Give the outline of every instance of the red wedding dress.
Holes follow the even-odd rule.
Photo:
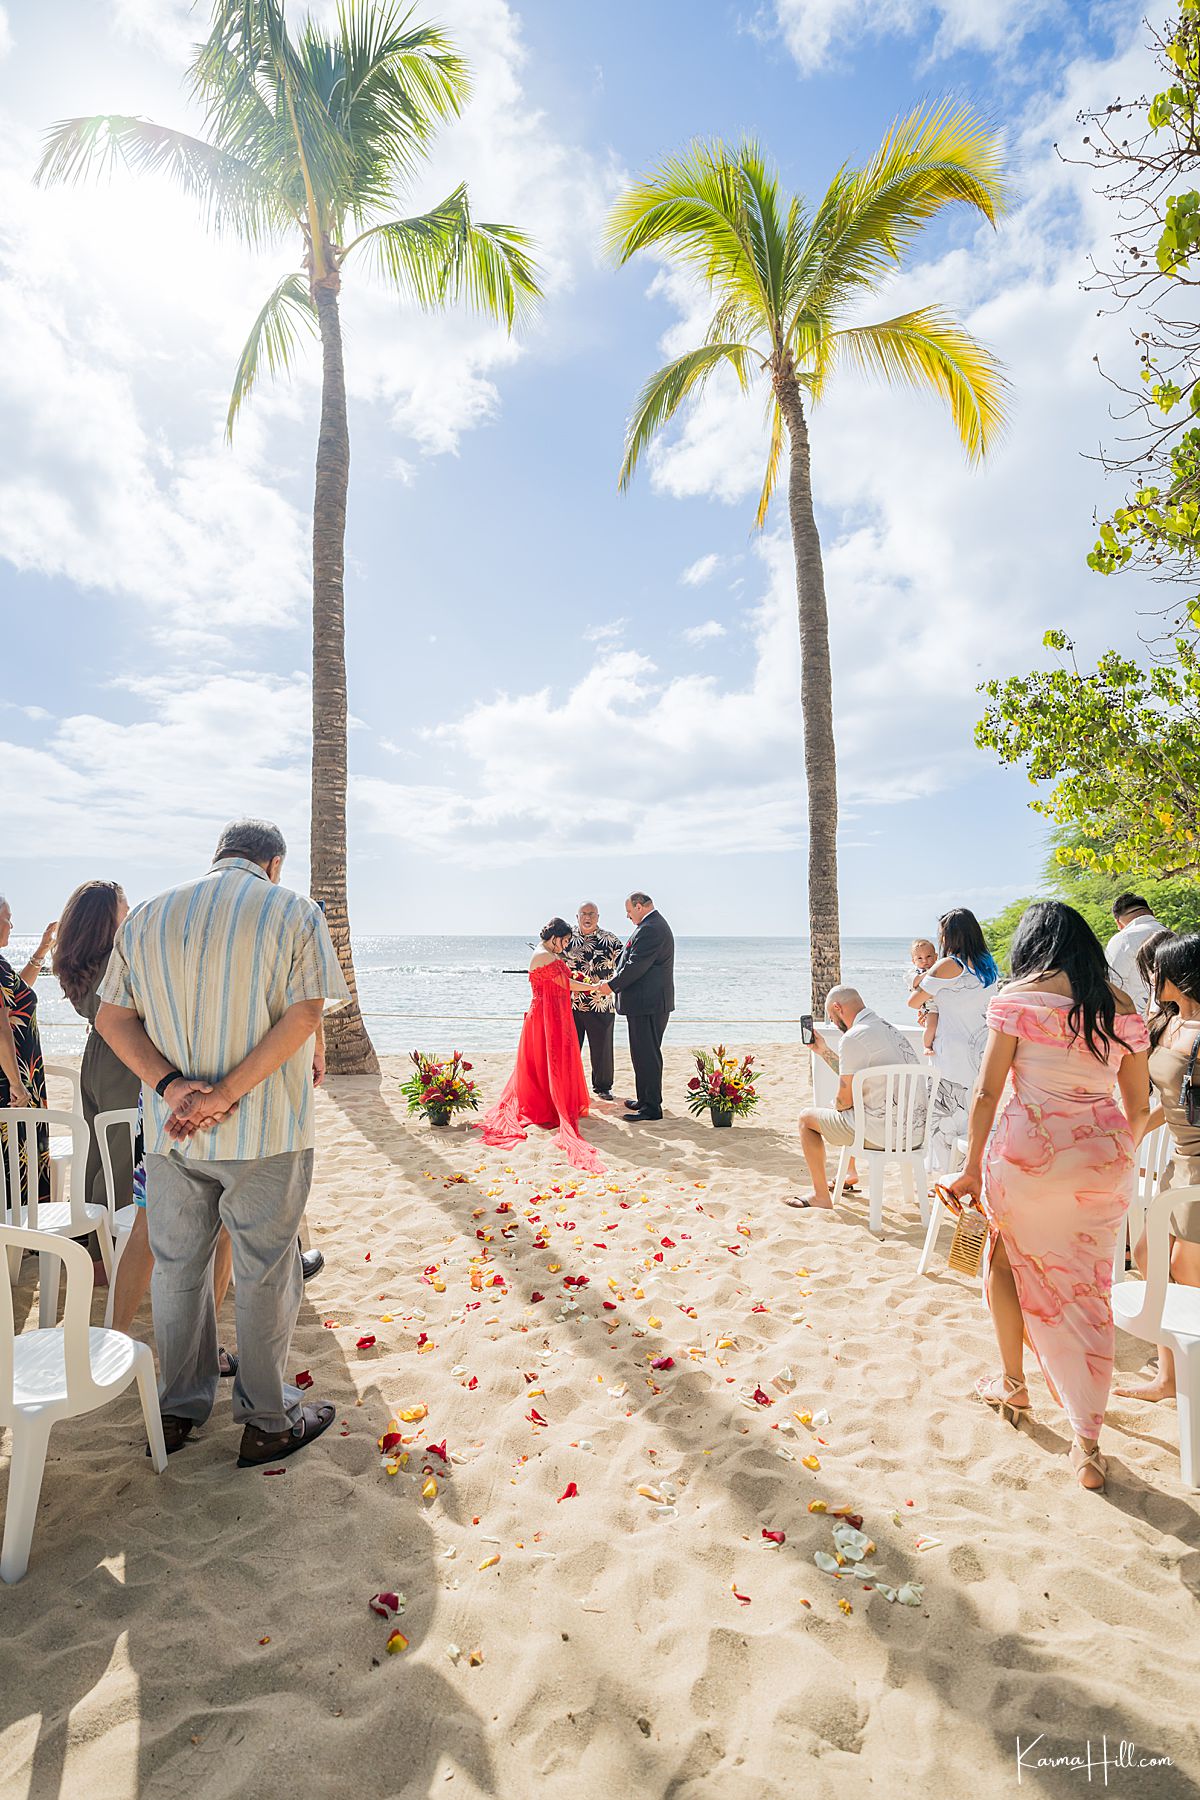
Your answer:
[[[556,1143],[573,1165],[594,1174],[605,1170],[596,1152],[578,1133],[575,1123],[589,1112],[589,1096],[572,1012],[569,974],[565,964],[557,961],[531,969],[529,976],[533,996],[523,1024],[514,1070],[499,1102],[478,1125],[486,1145],[507,1148],[526,1138],[530,1124],[557,1131]]]

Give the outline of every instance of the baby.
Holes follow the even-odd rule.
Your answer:
[[[912,971],[910,991],[916,991],[922,976],[934,967],[938,961],[937,947],[928,939],[919,938],[914,940],[910,948]],[[923,1044],[926,1055],[932,1055],[937,1029],[937,1003],[928,999],[918,1011],[918,1017],[924,1026]]]

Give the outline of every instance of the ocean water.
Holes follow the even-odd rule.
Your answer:
[[[515,1046],[529,993],[526,969],[534,940],[519,936],[363,936],[355,942],[360,999],[373,1041],[381,1053],[507,1050]],[[696,1045],[798,1041],[800,1015],[808,1009],[810,971],[807,938],[678,937],[676,955],[676,1007],[671,1026],[672,1042]],[[850,938],[843,940],[843,980],[858,987],[869,1005],[900,1022],[906,1018],[904,999],[908,984],[908,939]],[[76,1054],[82,1049],[84,1030],[52,977],[38,983],[39,1011],[46,1054]],[[9,957],[19,967],[34,945],[14,938]]]

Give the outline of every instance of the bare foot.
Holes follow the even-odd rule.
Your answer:
[[[1160,1376],[1143,1384],[1114,1385],[1112,1392],[1119,1396],[1153,1402],[1176,1398],[1176,1388],[1173,1380],[1165,1383]]]

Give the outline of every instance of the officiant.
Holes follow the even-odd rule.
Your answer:
[[[595,993],[573,995],[573,1014],[581,1053],[586,1038],[589,1047],[592,1091],[598,1098],[611,1099],[614,1074],[614,1050],[615,1004],[612,993]],[[598,907],[589,901],[577,910],[577,930],[572,936],[563,957],[571,971],[581,979],[606,983],[614,971],[623,946],[619,937],[600,927]]]

